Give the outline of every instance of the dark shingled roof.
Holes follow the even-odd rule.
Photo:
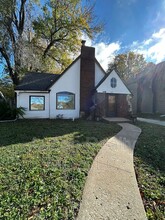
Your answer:
[[[50,86],[60,77],[60,74],[56,74],[33,72],[30,72],[26,73],[22,80],[21,80],[19,84],[16,88],[15,90],[20,90],[37,91],[45,91],[49,90]]]
[[[34,72],[30,72],[26,73],[22,80],[20,82],[15,89],[15,90],[19,90],[36,91],[49,91],[50,87],[61,77],[65,74],[70,67],[81,57],[79,55],[61,74],[52,74],[48,73]]]

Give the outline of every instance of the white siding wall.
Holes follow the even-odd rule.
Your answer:
[[[97,88],[97,92],[101,93],[104,92],[108,93],[121,94],[131,94],[130,92],[120,78],[114,70],[113,70],[111,74],[104,80],[106,81],[102,81],[104,82]],[[111,87],[111,80],[113,77],[116,78],[117,82],[117,86],[114,88]]]
[[[95,86],[99,85],[98,84],[105,75],[103,71],[97,63],[95,63]]]
[[[49,118],[49,93],[38,93],[32,92],[34,93],[17,92],[17,107],[21,107],[19,106],[26,108],[25,116],[23,117],[28,118]],[[45,110],[41,111],[30,111],[29,101],[29,97],[31,96],[44,96],[45,98]]]
[[[70,67],[67,71],[50,89],[50,118],[56,118],[58,114],[63,114],[63,118],[79,118],[80,108],[80,59]],[[64,91],[70,92],[75,94],[75,109],[73,110],[60,110],[56,109],[56,94]]]

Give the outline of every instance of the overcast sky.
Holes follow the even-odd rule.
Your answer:
[[[93,0],[93,2],[96,2],[95,8],[95,12],[99,19],[103,20],[105,24],[104,33],[97,37],[92,41],[86,38],[87,42],[86,43],[87,46],[94,46],[96,49],[96,57],[106,71],[107,67],[107,64],[116,54],[132,50],[143,54],[147,60],[156,63],[158,63],[165,60],[165,0]]]

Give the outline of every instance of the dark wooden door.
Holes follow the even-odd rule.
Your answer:
[[[115,117],[116,116],[117,108],[116,102],[117,104],[116,100],[116,96],[114,95],[108,95],[107,100],[107,116],[111,117]]]

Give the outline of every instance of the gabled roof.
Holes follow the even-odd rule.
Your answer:
[[[95,61],[101,69],[105,75],[107,74],[105,70],[103,68],[96,58],[95,57]]]
[[[39,72],[29,72],[25,74],[25,75],[20,82],[19,85],[16,86],[15,90],[33,91],[49,91],[49,90],[54,83],[65,74],[70,67],[81,57],[79,55],[61,74],[55,74]]]
[[[156,65],[155,71],[155,75],[154,80],[157,81],[162,82],[164,85],[165,79],[165,61],[162,62]]]
[[[61,74],[57,74],[60,76],[57,78],[57,80],[55,80],[55,82],[54,82],[47,88],[50,89],[51,85],[52,87],[54,83],[65,74],[70,67],[75,63],[77,62],[77,60],[82,56],[80,55],[66,68]]]
[[[162,82],[162,84],[165,80],[165,61],[162,61],[161,63],[154,65],[156,64],[150,63],[143,69],[144,70],[140,72],[135,79],[140,86],[141,88],[146,89],[151,88],[154,82],[157,81]]]
[[[112,72],[108,73],[101,79],[101,81],[95,86],[95,90],[103,83],[110,74]]]
[[[95,90],[97,90],[97,89],[107,78],[114,70],[115,72],[120,79],[123,83],[126,88],[127,88],[131,95],[132,93],[127,86],[124,80],[122,79],[121,79],[120,75],[116,69],[117,68],[112,68],[110,72],[108,73],[107,74],[104,70],[105,74],[105,75],[97,85],[96,84]]]
[[[105,74],[105,75],[97,85],[96,85],[95,89],[97,89],[106,79],[113,71],[114,70],[117,74],[119,77],[120,79],[120,77],[116,69],[114,68],[112,68],[109,73],[107,73],[103,70]],[[99,64],[99,63],[97,60],[98,64]],[[101,65],[100,66],[101,68]],[[102,69],[103,69],[103,68],[102,67]],[[123,80],[122,79],[122,81],[123,81]]]
[[[60,76],[59,74],[41,73],[42,72],[29,72],[25,74],[25,75],[20,82],[20,83],[15,89],[15,90],[19,90],[36,91],[47,91],[49,88]]]

